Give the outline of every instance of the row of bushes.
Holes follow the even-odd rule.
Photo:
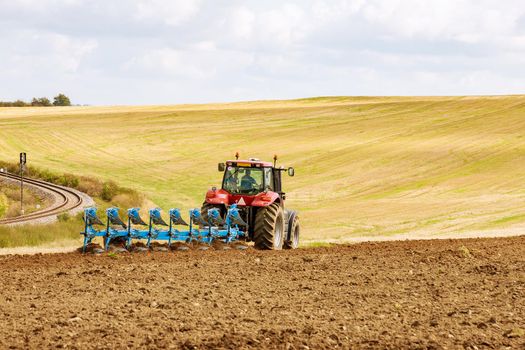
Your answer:
[[[16,107],[39,106],[43,107],[52,106],[71,106],[71,101],[66,95],[62,94],[57,94],[59,95],[55,96],[52,103],[47,97],[33,98],[30,103],[21,100],[11,101],[0,101],[0,107]]]

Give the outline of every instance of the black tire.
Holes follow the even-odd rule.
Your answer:
[[[254,229],[254,240],[256,249],[265,250],[278,250],[282,249],[284,240],[286,234],[285,229],[284,213],[282,208],[278,203],[274,203],[266,207],[259,208],[256,213]]]
[[[224,206],[220,205],[216,205],[205,202],[202,204],[201,211],[201,216],[207,223],[208,219],[208,210],[213,208],[217,208],[219,209],[221,214],[221,218],[224,218]]]
[[[298,215],[296,211],[287,211],[286,214],[286,237],[283,244],[283,249],[294,249],[298,248],[299,242],[300,228],[299,219]]]

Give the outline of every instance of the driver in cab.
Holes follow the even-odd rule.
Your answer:
[[[241,181],[240,186],[242,190],[249,191],[253,189],[257,186],[257,184],[255,180],[250,174],[251,174],[251,170],[250,169],[246,169],[245,174],[241,179]]]

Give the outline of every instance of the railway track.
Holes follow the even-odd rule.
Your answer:
[[[7,224],[15,224],[22,223],[57,215],[80,207],[84,201],[81,195],[72,189],[47,182],[24,177],[24,183],[37,188],[51,195],[54,199],[54,200],[51,206],[38,211],[11,218],[0,219],[0,225]],[[19,181],[21,180],[20,176],[10,173],[0,172],[0,177],[7,178],[15,181]]]

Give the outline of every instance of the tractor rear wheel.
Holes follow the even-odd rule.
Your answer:
[[[292,211],[286,211],[286,224],[287,222],[286,229],[287,227],[286,233],[286,237],[284,241],[283,248],[286,249],[294,249],[298,248],[299,242],[300,227],[298,215],[296,211],[290,210]]]
[[[256,249],[267,250],[278,250],[282,249],[285,236],[285,226],[283,209],[278,203],[274,203],[266,207],[259,208],[256,213],[254,229],[254,240]]]
[[[215,208],[219,209],[221,216],[221,218],[224,218],[224,206],[222,205],[216,205],[205,202],[202,204],[201,211],[201,216],[207,223],[208,219],[208,210],[214,208]]]

